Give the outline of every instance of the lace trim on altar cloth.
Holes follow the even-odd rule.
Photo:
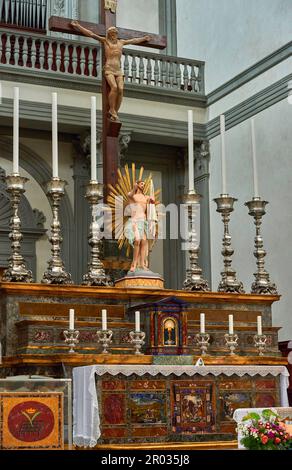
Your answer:
[[[247,375],[252,376],[259,375],[263,377],[269,375],[277,376],[281,374],[285,376],[289,376],[289,373],[285,366],[206,366],[189,366],[153,365],[99,365],[94,367],[96,375],[101,376],[105,374],[109,374],[114,376],[120,374],[127,376],[127,377],[133,374],[140,376],[147,374],[154,376],[160,374],[164,376],[168,376],[172,374],[179,376],[185,374],[189,376],[192,376],[196,374],[204,376],[210,374],[216,376],[218,376],[222,374],[228,376],[236,375],[240,377]]]

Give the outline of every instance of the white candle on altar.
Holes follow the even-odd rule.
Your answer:
[[[202,313],[200,315],[200,332],[201,334],[205,334],[205,315],[206,314]]]
[[[19,174],[19,89],[18,87],[14,87],[14,91],[13,122],[13,174]]]
[[[261,336],[262,334],[262,318],[263,317],[259,316],[257,318],[257,334]]]
[[[52,174],[53,178],[58,178],[58,129],[57,108],[57,93],[53,92],[55,93],[52,93]]]
[[[225,136],[225,117],[224,115],[220,115],[220,123],[221,143],[221,162],[222,182],[222,194],[227,194],[226,175],[226,157]]]
[[[97,166],[96,147],[96,106],[97,108],[96,101],[96,97],[92,95],[91,100],[91,180],[96,181],[97,177]]]
[[[106,331],[107,329],[107,310],[103,309],[102,312],[102,331]]]
[[[69,330],[74,330],[74,323],[75,319],[74,318],[75,314],[74,309],[70,309],[69,312]]]
[[[254,194],[254,197],[259,197],[258,180],[257,163],[256,152],[256,148],[255,129],[255,122],[253,118],[251,120],[251,130],[252,150],[253,170]]]
[[[136,332],[140,332],[140,311],[136,311],[135,314],[135,330]]]
[[[188,165],[189,187],[189,191],[194,191],[194,146],[193,125],[193,111],[189,109],[188,114]]]
[[[229,315],[229,334],[232,335],[234,334],[234,326],[233,319],[233,315]]]

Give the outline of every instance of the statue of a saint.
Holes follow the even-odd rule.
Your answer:
[[[106,37],[100,36],[85,28],[78,23],[78,21],[72,21],[71,26],[80,31],[85,35],[99,41],[104,45],[105,57],[104,75],[110,88],[108,99],[109,103],[109,118],[113,121],[118,121],[118,112],[122,103],[124,87],[124,79],[121,67],[121,60],[123,47],[126,45],[132,45],[145,43],[151,40],[151,36],[147,35],[143,37],[126,40],[118,39],[118,29],[114,27],[107,28]]]
[[[155,222],[156,213],[154,195],[148,196],[144,194],[145,183],[141,179],[135,183],[132,191],[128,192],[128,197],[129,203],[128,207],[130,210],[130,217],[125,226],[125,235],[130,243],[133,247],[133,259],[130,270],[132,273],[136,270],[138,266],[143,270],[149,271],[148,264],[149,242],[155,237],[155,233],[152,232],[151,227],[152,222]]]

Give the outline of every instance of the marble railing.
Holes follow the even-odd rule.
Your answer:
[[[101,48],[91,43],[34,34],[30,34],[25,32],[15,31],[0,28],[0,65],[10,68],[31,72],[41,71],[51,76],[69,75],[86,79],[101,78],[102,71]],[[125,48],[122,59],[122,66],[126,84],[132,84],[136,86],[153,87],[204,95],[204,62],[152,53]]]

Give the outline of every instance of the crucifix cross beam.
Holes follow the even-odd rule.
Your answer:
[[[128,39],[141,38],[148,34],[151,36],[151,40],[145,44],[147,47],[161,50],[166,48],[167,44],[167,40],[165,36],[138,31],[127,29],[117,27],[118,35],[118,39]],[[72,19],[55,16],[51,16],[49,20],[49,29],[52,31],[83,36],[85,35],[81,32],[73,29],[71,25]],[[79,21],[79,24],[85,28],[91,30],[95,34],[101,36],[105,36],[107,28],[105,24],[97,24],[83,21]],[[113,22],[111,25],[112,26],[116,25]]]
[[[103,172],[104,194],[106,198],[109,185],[115,186],[117,178],[119,147],[119,143],[118,139],[121,126],[117,113],[120,107],[123,96],[123,74],[121,69],[120,60],[123,46],[128,43],[144,45],[148,47],[159,49],[164,49],[167,44],[166,37],[164,36],[126,29],[116,28],[116,11],[118,0],[100,0],[100,9],[101,23],[97,24],[81,21],[74,24],[73,19],[54,16],[49,19],[49,29],[53,31],[84,36],[89,36],[97,40],[103,44],[103,68],[102,91],[103,123],[102,141],[103,153]],[[108,34],[109,28],[113,29],[114,26],[116,38],[110,39]]]

